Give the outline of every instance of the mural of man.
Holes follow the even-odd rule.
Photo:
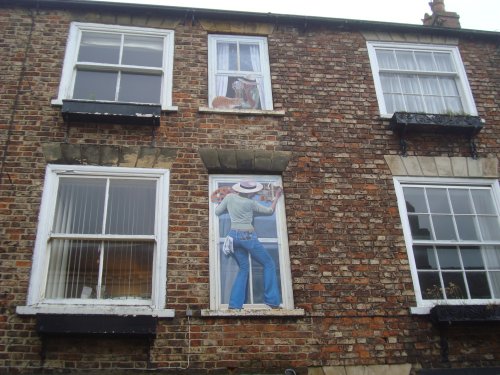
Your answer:
[[[253,199],[254,195],[263,189],[263,184],[250,180],[246,180],[233,185],[232,189],[235,193],[228,193],[216,208],[214,213],[219,216],[227,211],[231,221],[231,227],[225,245],[233,248],[226,250],[234,256],[239,268],[238,273],[232,287],[229,300],[229,309],[241,309],[246,299],[247,284],[249,279],[250,265],[248,254],[263,267],[264,295],[264,303],[273,308],[280,308],[281,297],[276,274],[276,266],[272,258],[257,237],[253,224],[254,215],[272,215],[282,194],[282,188],[277,188],[272,202],[269,207],[260,204]]]

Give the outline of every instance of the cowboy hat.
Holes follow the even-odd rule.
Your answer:
[[[242,193],[254,193],[259,191],[263,189],[263,185],[261,183],[250,180],[246,180],[248,181],[242,181],[233,185],[232,188],[234,191]]]

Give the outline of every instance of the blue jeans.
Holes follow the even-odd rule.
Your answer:
[[[268,305],[275,307],[279,306],[281,299],[276,272],[276,267],[272,258],[258,239],[255,231],[245,231],[231,230],[229,234],[233,239],[234,256],[239,266],[239,270],[232,287],[229,302],[229,308],[236,309],[241,309],[246,299],[246,294],[250,268],[248,252],[252,258],[262,265],[264,270],[264,302]]]

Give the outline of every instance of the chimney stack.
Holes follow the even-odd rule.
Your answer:
[[[444,0],[433,0],[429,4],[432,11],[432,15],[426,14],[424,15],[423,24],[425,26],[439,27],[450,28],[461,28],[459,21],[459,15],[454,12],[447,12],[445,9]]]

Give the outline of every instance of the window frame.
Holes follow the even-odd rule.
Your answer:
[[[166,289],[168,218],[169,170],[158,169],[63,165],[53,165],[49,164],[46,169],[45,180],[42,197],[29,286],[27,302],[25,313],[54,313],[59,311],[63,313],[100,313],[111,314],[130,311],[140,314],[152,314],[169,316],[171,312],[165,310],[166,296]],[[157,210],[155,214],[154,235],[149,237],[154,238],[155,248],[151,273],[152,285],[151,300],[143,301],[136,299],[117,300],[77,299],[44,299],[50,257],[47,253],[55,211],[60,177],[69,175],[74,177],[131,178],[142,178],[156,181],[156,204]]]
[[[480,187],[490,189],[497,213],[497,218],[500,218],[500,186],[498,180],[486,179],[454,178],[444,178],[436,177],[432,178],[422,177],[393,177],[398,207],[404,236],[415,294],[417,306],[414,310],[415,313],[428,313],[430,307],[441,304],[462,305],[472,305],[496,303],[500,303],[500,298],[480,299],[448,299],[445,294],[443,299],[423,299],[418,276],[418,272],[413,247],[415,245],[423,245],[428,244],[434,246],[445,245],[456,246],[465,245],[478,246],[478,247],[491,245],[500,246],[500,241],[474,241],[454,240],[450,241],[438,240],[423,240],[418,242],[413,239],[407,213],[406,203],[403,191],[403,187],[408,185],[442,187]],[[441,277],[442,271],[440,268],[436,270]]]
[[[212,110],[217,110],[212,105],[212,101],[216,96],[215,85],[215,78],[217,74],[217,43],[220,41],[239,43],[250,43],[259,45],[259,49],[261,68],[262,70],[260,74],[263,80],[263,89],[265,96],[265,103],[261,103],[261,109],[233,109],[233,111],[238,111],[242,112],[249,111],[273,111],[273,106],[272,89],[269,57],[267,37],[259,36],[210,34],[209,34],[208,37],[208,108]]]
[[[409,43],[377,42],[367,41],[367,46],[371,69],[381,117],[386,118],[392,117],[393,113],[387,111],[380,76],[380,69],[376,53],[376,49],[384,49],[405,50],[429,52],[441,52],[450,54],[456,69],[455,80],[463,108],[463,114],[477,116],[477,111],[472,93],[462,59],[457,46],[437,45]],[[436,72],[425,72],[433,76],[439,75],[442,73]],[[421,71],[414,71],[421,75],[426,74]]]
[[[220,260],[219,241],[220,243],[219,228],[219,217],[215,215],[216,204],[209,201],[209,255],[210,277],[210,310],[214,312],[229,311],[234,311],[235,314],[250,314],[268,309],[265,304],[245,304],[243,310],[228,310],[227,304],[221,304]],[[276,220],[278,251],[280,263],[280,272],[282,307],[282,311],[299,311],[294,309],[290,259],[289,253],[284,198],[285,192],[279,200],[276,206],[275,214]],[[275,175],[258,175],[214,174],[209,176],[209,197],[216,189],[218,183],[236,183],[246,179],[250,179],[261,182],[266,181],[283,186],[281,176]]]
[[[52,105],[62,105],[64,99],[73,99],[73,92],[76,74],[77,61],[82,33],[88,31],[106,33],[127,33],[141,36],[164,37],[163,52],[163,66],[156,68],[150,68],[138,66],[124,69],[119,69],[114,66],[106,67],[106,64],[100,63],[91,64],[97,67],[101,67],[99,71],[112,70],[143,73],[149,70],[157,72],[161,72],[161,85],[159,103],[161,106],[162,110],[174,110],[177,108],[172,106],[173,72],[174,50],[174,30],[159,29],[91,23],[72,22],[70,28],[68,37],[57,99],[52,100]],[[93,102],[104,103],[128,103],[128,102],[97,100],[93,100]],[[143,104],[159,104],[157,103],[140,103]]]

